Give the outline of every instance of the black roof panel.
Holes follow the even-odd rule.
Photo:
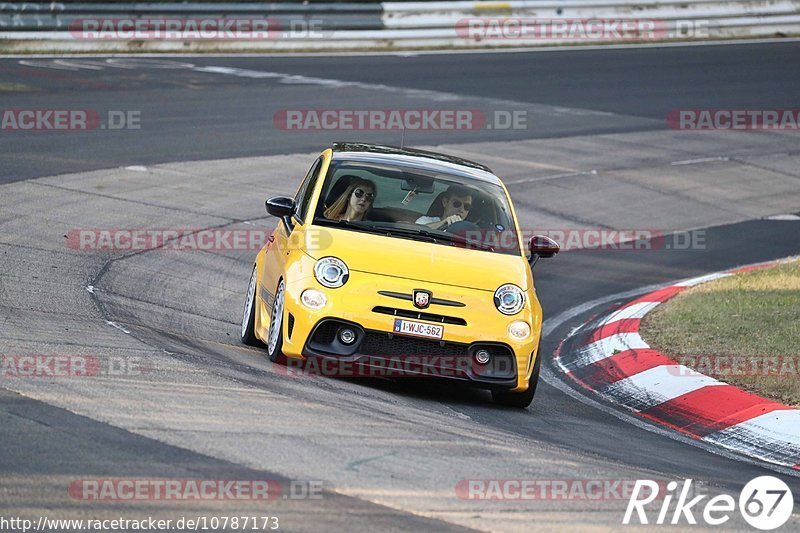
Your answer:
[[[383,154],[398,155],[427,158],[472,168],[487,172],[492,173],[490,168],[482,164],[457,157],[436,152],[410,148],[403,148],[392,146],[375,144],[351,142],[334,142],[331,149],[335,152],[367,152]]]

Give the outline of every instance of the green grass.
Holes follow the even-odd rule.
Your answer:
[[[687,289],[646,316],[641,326],[641,336],[655,349],[699,371],[758,394],[795,406],[800,406],[800,260],[735,275]]]

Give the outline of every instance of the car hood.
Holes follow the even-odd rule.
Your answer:
[[[489,291],[494,291],[503,284],[512,283],[527,291],[532,281],[529,264],[520,256],[467,249],[455,246],[417,241],[406,238],[372,234],[356,231],[317,226],[309,228],[305,237],[299,242],[305,242],[305,251],[316,260],[330,255],[342,259],[351,271],[358,271],[395,277]]]

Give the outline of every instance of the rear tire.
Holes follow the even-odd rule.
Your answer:
[[[541,362],[541,355],[537,349],[537,355],[530,381],[528,389],[522,392],[502,391],[492,390],[493,401],[498,404],[509,407],[525,409],[531,404],[535,394],[539,378]]]
[[[256,293],[257,283],[257,269],[254,265],[251,276],[243,311],[240,337],[243,343],[250,346],[259,347],[263,347],[263,343],[256,337],[255,332]]]
[[[285,288],[284,281],[281,279],[276,290],[271,313],[267,342],[267,354],[270,360],[274,362],[282,355],[282,346],[283,342],[282,327],[284,311],[284,306]]]

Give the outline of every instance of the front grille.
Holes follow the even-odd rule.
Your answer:
[[[468,324],[465,320],[460,318],[430,313],[420,312],[382,306],[377,306],[372,309],[373,312],[401,317],[440,323],[466,326]]]
[[[363,342],[360,347],[359,352],[368,355],[388,357],[408,356],[453,357],[467,356],[467,345],[455,343],[418,339],[395,335],[384,333],[368,331]]]

